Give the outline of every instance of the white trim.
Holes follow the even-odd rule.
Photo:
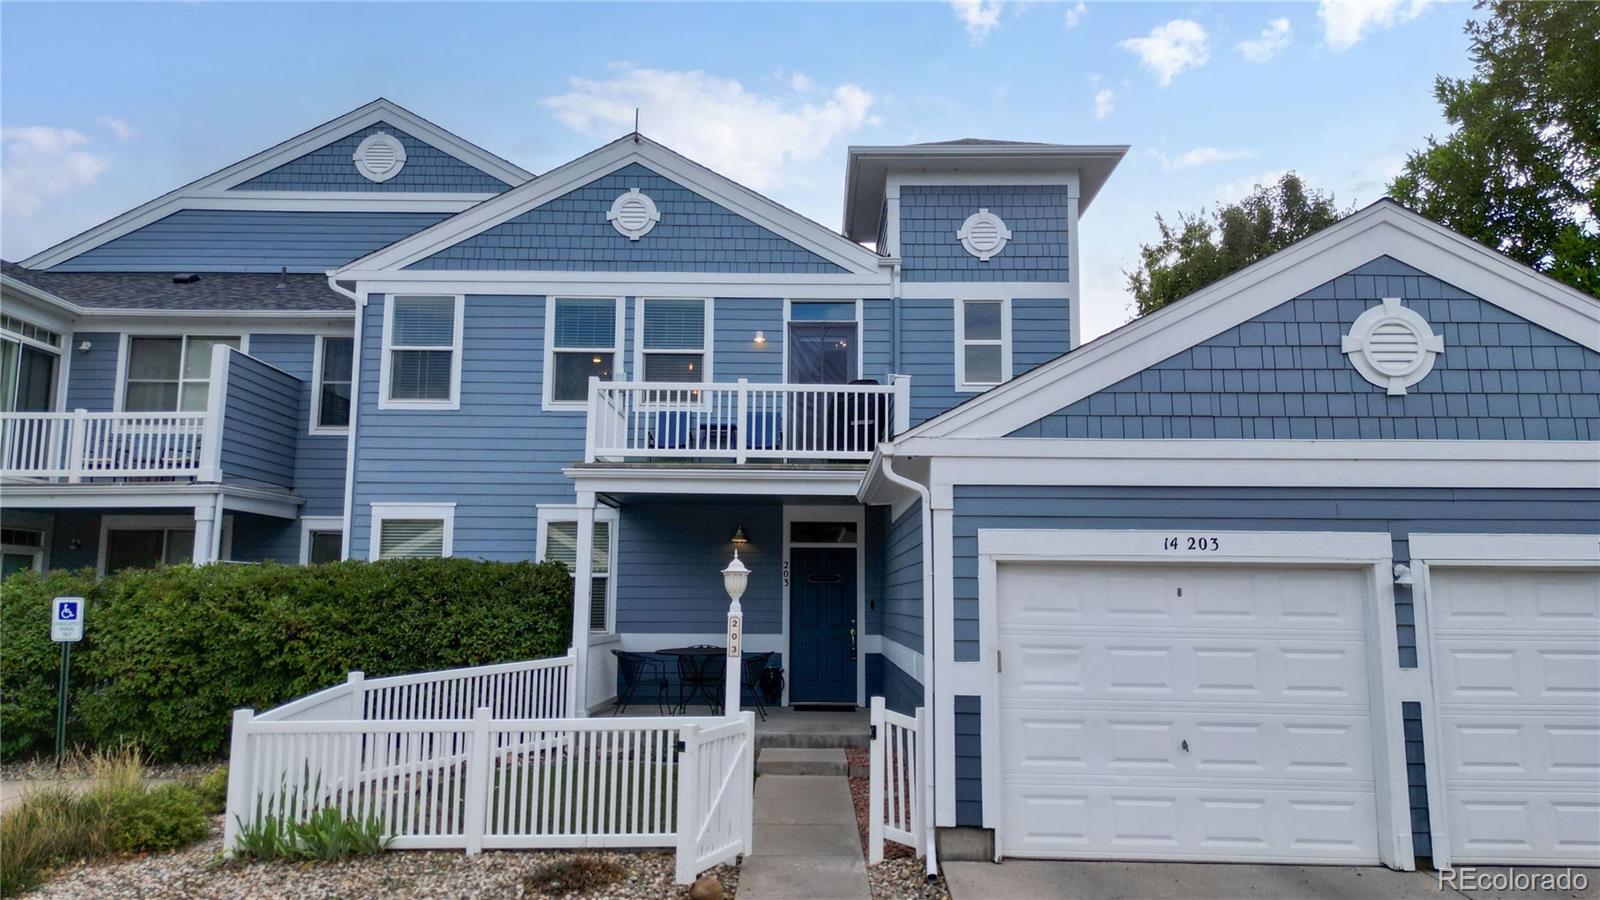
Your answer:
[[[452,502],[407,503],[402,502],[371,502],[370,506],[369,535],[369,561],[380,560],[381,526],[383,522],[392,519],[443,520],[442,556],[446,558],[453,556],[453,535],[456,504]]]
[[[1360,375],[1371,383],[1385,388],[1390,396],[1404,395],[1407,388],[1421,381],[1432,370],[1435,358],[1445,350],[1443,338],[1435,334],[1426,320],[1414,310],[1402,305],[1402,298],[1385,296],[1379,306],[1371,307],[1355,318],[1348,333],[1341,337],[1341,351]],[[1386,350],[1375,343],[1374,332],[1384,325],[1399,326],[1415,343],[1415,355],[1403,361],[1378,358]],[[1393,348],[1392,337],[1388,347]]]
[[[299,565],[308,565],[313,532],[325,532],[336,531],[341,534],[341,545],[343,541],[343,526],[344,520],[342,516],[303,516],[300,520],[300,538]],[[341,558],[344,558],[344,551],[341,547]]]
[[[125,403],[128,380],[128,367],[131,362],[131,337],[180,339],[180,354],[178,364],[178,387],[177,406],[168,412],[181,411],[183,388],[186,383],[194,383],[201,380],[182,376],[189,349],[189,340],[196,338],[223,340],[236,339],[239,343],[238,352],[248,355],[249,333],[192,332],[188,331],[173,332],[157,326],[120,331],[117,359],[117,378],[114,387],[114,410],[126,412]],[[208,369],[205,381],[209,388],[212,370]],[[227,345],[219,344],[213,346],[213,353],[219,347]],[[214,392],[208,392],[208,412],[210,399]]]
[[[1079,287],[1082,283],[1079,229],[1079,200],[1075,189],[1068,198],[1067,223],[1068,245],[1068,274],[1070,291],[1067,295],[1069,302],[1069,351],[1074,350],[1083,343],[1081,313],[1082,293]]]
[[[784,504],[782,516],[782,622],[781,627],[784,688],[781,705],[790,706],[790,668],[794,654],[791,645],[791,550],[795,548],[854,549],[857,572],[856,597],[856,706],[866,706],[866,651],[863,646],[866,620],[866,598],[865,562],[868,549],[866,538],[865,507],[860,505],[804,505]],[[844,521],[853,522],[857,529],[857,540],[851,544],[842,543],[816,544],[790,542],[791,527],[794,522],[825,522]]]
[[[1076,287],[1073,282],[932,282],[915,281],[902,283],[901,296],[906,299],[946,299],[956,298],[980,300],[991,299],[1051,299],[1055,300],[1072,299],[1076,298]]]
[[[343,559],[350,560],[355,501],[355,469],[357,426],[363,395],[363,374],[362,359],[364,355],[366,319],[368,304],[367,294],[357,294],[353,327],[355,346],[352,375],[353,385],[351,405],[351,418],[345,449],[344,484],[342,509],[343,531],[341,554]],[[336,290],[341,290],[331,276],[328,283]],[[377,392],[382,392],[381,382],[377,387]]]
[[[436,147],[514,187],[533,179],[533,174],[454,135],[387,100],[380,98],[272,147],[169,192],[21,261],[28,268],[47,269],[183,208],[207,208],[196,204],[196,194],[215,202],[216,194],[381,121]],[[245,202],[259,202],[259,198],[240,198]]]
[[[353,420],[356,398],[356,385],[354,381],[354,364],[355,349],[359,344],[353,335],[318,334],[313,338],[314,354],[308,420],[308,435],[347,435],[351,426],[325,426],[320,424],[320,414],[321,396],[323,385],[325,344],[329,339],[352,340],[351,403],[350,415]]]
[[[383,328],[380,351],[380,377],[378,397],[380,410],[460,410],[460,389],[464,340],[464,320],[465,294],[401,294],[385,296],[383,303]],[[418,349],[441,350],[443,346],[416,347],[406,346],[399,348],[392,346],[393,310],[398,299],[434,299],[449,298],[454,302],[454,326],[449,397],[445,399],[394,399],[390,398],[391,354],[395,349]]]
[[[4,486],[5,499],[20,506],[32,509],[70,509],[74,510],[168,508],[192,509],[200,503],[212,503],[220,491],[225,510],[252,513],[285,519],[297,519],[303,499],[276,489],[246,486],[233,483],[222,485],[212,482],[131,482],[69,485],[42,483],[7,482]]]
[[[750,464],[723,466],[686,467],[668,466],[645,467],[575,466],[563,469],[563,474],[574,481],[577,491],[604,494],[666,494],[739,496],[760,495],[854,497],[861,486],[863,470],[834,466],[811,468],[784,466],[760,467]]]
[[[997,299],[958,296],[953,302],[954,332],[954,390],[958,393],[980,393],[991,389],[1013,377],[1012,353],[1014,341],[1012,326],[1012,304],[1009,298]],[[965,371],[965,349],[968,341],[965,335],[965,304],[970,302],[979,303],[999,302],[1001,306],[1000,340],[972,340],[975,346],[999,346],[1001,351],[1000,380],[995,382],[967,382]]]
[[[854,305],[854,323],[856,327],[856,378],[864,378],[864,348],[865,344],[863,298],[800,298],[786,297],[783,302],[783,314],[781,359],[783,384],[793,384],[789,368],[791,340],[788,331],[791,321],[791,309],[797,303],[850,303]],[[799,320],[803,322],[822,321],[843,321],[841,320]]]
[[[647,354],[681,355],[699,352],[702,356],[702,361],[699,382],[713,384],[713,362],[715,339],[715,298],[688,298],[641,296],[634,298],[634,330],[632,370],[638,381],[645,382],[646,358]],[[650,302],[656,300],[682,300],[701,299],[704,305],[702,349],[698,352],[692,349],[670,350],[652,350],[644,347],[645,320],[644,307]]]
[[[1386,255],[1600,352],[1600,302],[1407,211],[1391,201],[1380,201],[1330,227],[1154,313],[1144,316],[1066,355],[912,429],[905,437],[999,437],[1046,416],[1365,264]]]
[[[866,652],[877,653],[925,686],[924,657],[920,651],[905,646],[881,634],[867,636],[865,644]]]
[[[998,638],[998,566],[1005,562],[1071,560],[1195,565],[1269,563],[1283,565],[1355,567],[1367,571],[1365,630],[1369,714],[1372,730],[1378,857],[1390,869],[1413,869],[1408,788],[1398,685],[1400,680],[1393,594],[1391,537],[1388,533],[1203,531],[1220,542],[1215,550],[1170,549],[1171,530],[982,529],[978,532],[980,665],[953,666],[956,675],[947,686],[941,678],[940,693],[982,695],[984,825],[995,829],[996,857],[1004,857],[1004,818],[1000,805],[1001,755],[998,748],[1000,679],[996,657]]]
[[[273,310],[196,310],[116,309],[90,309],[72,326],[79,331],[140,330],[144,333],[169,333],[174,330],[240,329],[258,329],[270,334],[338,333],[347,328],[354,315],[353,310],[287,311]]]
[[[1600,534],[1468,534],[1412,533],[1407,540],[1411,559],[1434,563],[1447,563],[1452,566],[1539,562],[1559,562],[1600,563]]]
[[[505,294],[521,296],[576,295],[705,298],[789,297],[795,299],[837,300],[842,296],[889,300],[893,289],[888,275],[848,275],[760,273],[594,272],[492,270],[488,271],[420,270],[396,271],[362,270],[338,272],[339,281],[360,281],[362,291],[369,293],[428,293]]]
[[[349,273],[371,269],[399,270],[586,184],[636,162],[678,183],[701,196],[747,218],[850,272],[875,275],[880,269],[880,257],[865,248],[648,139],[632,134],[595,150],[457,216],[339,268],[340,277],[353,277]]]
[[[607,213],[606,218],[617,232],[632,241],[637,241],[650,232],[661,219],[661,215],[653,199],[635,187],[631,187],[616,198]],[[638,226],[632,228],[624,222],[623,209],[637,205],[645,215]]]
[[[1000,216],[985,208],[980,208],[977,212],[968,216],[956,233],[956,237],[966,251],[981,262],[987,262],[993,257],[1002,253],[1012,238],[1012,233]],[[995,244],[990,247],[980,246],[978,239],[974,233],[981,225],[993,228]]]
[[[611,353],[613,357],[613,381],[626,380],[624,342],[627,319],[626,308],[627,298],[621,295],[611,296],[564,294],[559,296],[547,295],[544,299],[545,309],[541,407],[543,411],[588,412],[587,392],[583,400],[559,401],[552,398],[554,378],[554,355],[558,349],[555,345],[556,308],[560,300],[613,300],[615,305],[613,316],[613,343],[609,349],[605,347],[559,348],[561,352]],[[635,334],[636,343],[642,339],[642,334]]]
[[[215,527],[209,519],[202,520],[192,512],[187,515],[162,514],[158,515],[106,515],[101,517],[99,525],[99,540],[95,570],[97,575],[103,577],[107,575],[108,535],[110,531],[159,531],[163,532],[161,558],[164,566],[169,532],[192,532],[197,545],[201,541],[200,526]],[[227,561],[231,556],[233,516],[223,516],[221,537],[214,562]],[[210,505],[202,500],[202,505]]]
[[[619,537],[620,516],[617,508],[602,505],[593,507],[593,522],[606,522],[609,529],[609,555],[607,573],[606,628],[599,630],[590,628],[591,644],[598,638],[615,637],[618,633],[616,626],[617,616]],[[581,506],[575,504],[538,504],[535,561],[542,561],[546,559],[548,526],[553,523],[582,523]],[[574,581],[574,601],[588,602],[589,590],[580,591]]]
[[[21,526],[6,526],[7,530],[27,532],[40,536],[38,545],[0,544],[0,553],[16,555],[29,555],[32,559],[31,570],[38,574],[44,571],[44,561],[50,549],[50,533],[48,528],[41,528]]]
[[[379,131],[367,136],[361,141],[352,155],[352,160],[358,173],[371,182],[381,183],[387,181],[401,173],[407,163],[407,154],[403,142],[394,136],[384,131]],[[378,144],[385,146],[393,158],[391,167],[384,169],[374,169],[367,157]]]

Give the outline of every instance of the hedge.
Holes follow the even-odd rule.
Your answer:
[[[50,599],[74,593],[87,597],[84,641],[74,649],[69,743],[91,747],[113,747],[130,740],[156,761],[208,760],[224,755],[230,711],[241,706],[262,710],[341,681],[351,669],[378,676],[559,655],[568,649],[573,583],[561,563],[502,563],[457,559],[333,563],[311,567],[217,565],[128,571],[98,581],[88,573],[16,574],[0,585],[0,756],[9,761],[52,751],[59,654],[48,633]]]

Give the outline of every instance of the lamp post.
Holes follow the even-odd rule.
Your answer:
[[[725,681],[725,715],[730,717],[738,714],[740,704],[742,683],[742,609],[740,600],[747,587],[750,571],[740,560],[735,549],[732,561],[722,572],[725,588],[731,600],[727,616],[727,673]]]

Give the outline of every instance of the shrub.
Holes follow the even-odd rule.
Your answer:
[[[109,795],[107,806],[112,848],[126,852],[171,850],[204,839],[208,830],[207,820],[199,799],[192,791],[178,784],[166,784],[147,790],[123,791]]]
[[[101,855],[110,850],[109,830],[100,806],[63,784],[50,784],[27,793],[0,817],[0,896],[13,896],[36,885],[44,869],[71,859]]]
[[[220,565],[127,571],[97,582],[85,575],[16,575],[2,584],[6,640],[0,643],[4,730],[0,754],[11,760],[48,752],[52,744],[58,657],[48,635],[48,605],[51,597],[74,592],[90,598],[84,641],[74,655],[71,739],[99,747],[134,741],[156,761],[217,759],[225,750],[232,708],[266,709],[343,680],[349,670],[361,669],[371,677],[556,655],[567,650],[571,615],[571,578],[561,564],[504,563],[454,559],[335,563],[309,567]]]
[[[202,777],[194,780],[192,784],[186,784],[197,796],[205,813],[209,815],[223,814],[226,806],[228,781],[228,766],[219,766]]]

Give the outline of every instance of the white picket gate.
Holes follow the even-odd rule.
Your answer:
[[[345,683],[255,716],[249,709],[235,712],[223,847],[237,849],[241,829],[271,816],[297,822],[326,807],[361,820],[377,820],[394,849],[515,849],[597,847],[672,847],[678,854],[677,877],[688,884],[699,872],[750,851],[753,816],[754,717],[572,718],[571,652],[557,659],[367,680],[356,673]]]
[[[869,863],[875,864],[883,861],[885,838],[911,847],[919,857],[927,852],[925,837],[926,775],[923,740],[926,717],[924,708],[918,707],[914,718],[888,710],[882,697],[872,697],[870,710],[871,738],[869,761]]]

